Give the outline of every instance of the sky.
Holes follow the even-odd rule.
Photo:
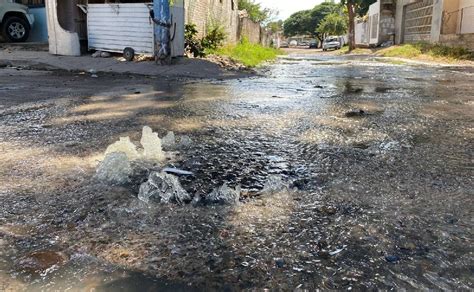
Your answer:
[[[322,0],[258,0],[255,2],[261,3],[263,8],[264,7],[276,9],[280,12],[278,18],[284,20],[294,13],[301,10],[311,9],[316,5],[325,2]]]

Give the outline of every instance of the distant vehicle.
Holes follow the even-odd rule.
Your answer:
[[[307,41],[303,41],[299,43],[299,46],[309,46],[309,42]]]
[[[318,48],[318,42],[316,41],[311,41],[309,44],[309,49]]]
[[[296,40],[292,40],[289,45],[291,46],[289,47],[294,47],[298,46],[298,42]]]
[[[15,3],[10,0],[0,0],[0,16],[1,30],[4,37],[7,41],[14,42],[24,42],[28,39],[30,31],[34,23],[34,16],[30,14],[27,6]]]
[[[288,42],[284,41],[283,40],[280,44],[280,48],[288,48],[289,47]]]
[[[326,51],[330,49],[334,49],[337,50],[341,48],[341,43],[338,37],[328,37],[324,40],[323,45],[323,51]]]

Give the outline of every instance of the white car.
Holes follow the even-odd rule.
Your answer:
[[[334,49],[337,50],[341,48],[341,43],[338,37],[329,37],[325,39],[323,43],[323,51],[326,51],[330,49]]]
[[[15,3],[13,0],[0,0],[0,25],[3,35],[8,41],[13,42],[23,42],[27,40],[31,29],[34,23],[34,16],[30,14],[27,6]]]

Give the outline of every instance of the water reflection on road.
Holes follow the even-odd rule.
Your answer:
[[[152,80],[122,80],[117,84],[105,77],[99,82],[111,84],[109,89],[91,90],[87,98],[52,98],[43,102],[17,104],[2,109],[0,116],[0,247],[0,289],[107,291],[182,290],[207,290],[267,288],[284,290],[325,288],[330,289],[472,289],[472,222],[473,76],[470,70],[400,65],[359,57],[289,56],[261,71],[261,76],[237,80],[213,81],[194,81],[166,84]],[[163,136],[169,130],[190,136],[194,142],[171,166],[193,171],[195,176],[179,178],[185,189],[193,195],[204,195],[224,183],[243,188],[242,204],[238,206],[149,206],[136,199],[138,184],[122,187],[105,185],[93,179],[94,169],[108,144],[127,134],[137,142],[142,125],[149,125]],[[292,190],[262,197],[256,196],[269,175],[281,175],[292,184]]]

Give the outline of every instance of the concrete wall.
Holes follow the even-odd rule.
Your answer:
[[[69,31],[60,24],[58,14],[58,4],[57,0],[46,0],[46,8],[48,24],[49,50],[50,54],[59,55],[80,56],[81,52],[80,42],[78,33],[71,31]]]
[[[380,10],[380,1],[378,1],[371,5],[370,5],[368,13],[369,17],[369,44],[373,44],[374,45],[378,44],[379,38],[378,39],[379,34],[379,30]]]
[[[235,43],[244,37],[255,43],[260,43],[264,45],[270,45],[271,41],[273,37],[263,30],[259,24],[252,21],[247,17],[239,14],[238,7],[238,0],[187,0],[185,3],[185,20],[187,24],[195,24],[198,31],[198,37],[201,38],[205,36],[209,28],[215,25],[219,25],[225,28],[227,36],[226,43]]]
[[[459,28],[458,33],[465,34],[467,34],[474,33],[474,0],[460,0],[459,7],[460,11],[459,12]]]
[[[355,42],[357,46],[369,46],[369,28],[368,23],[367,21],[363,21],[357,22],[356,20],[355,27]]]
[[[237,4],[237,0],[187,0],[185,3],[185,20],[187,24],[195,24],[199,33],[198,37],[202,38],[206,35],[207,31],[211,26],[216,25],[222,26],[226,29],[227,37],[227,42],[234,43],[238,41],[239,21],[238,9]]]
[[[444,34],[453,34],[457,32],[458,30],[459,22],[458,17],[460,13],[459,12],[459,0],[451,0],[449,1],[444,1],[443,21],[441,33]]]
[[[376,46],[386,41],[392,40],[395,33],[395,22],[393,1],[387,1],[379,0],[373,4],[369,8],[367,20],[365,22],[358,20],[355,24],[355,39],[357,45],[366,46],[370,45],[372,46]]]
[[[247,38],[250,42],[255,43],[260,43],[261,36],[260,25],[254,22],[247,18],[242,18],[241,21],[240,37],[243,38]]]
[[[472,34],[457,34],[441,35],[440,38],[440,43],[441,43],[448,46],[455,47],[463,47],[468,49],[472,51],[474,51],[474,33],[470,33]]]

